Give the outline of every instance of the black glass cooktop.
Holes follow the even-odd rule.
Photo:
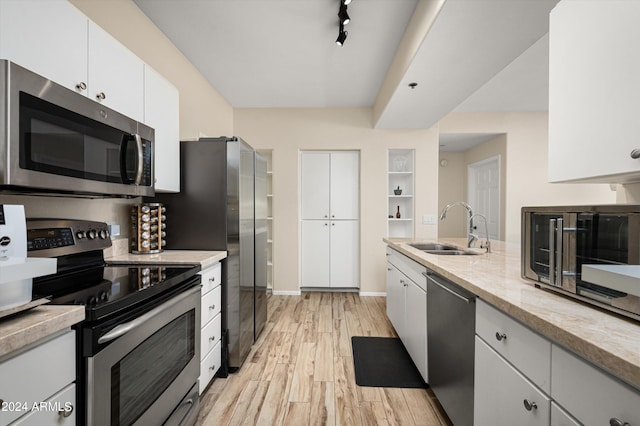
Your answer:
[[[188,286],[195,285],[188,280],[194,276],[201,270],[200,266],[188,265],[171,266],[161,265],[133,265],[111,266],[98,266],[84,270],[60,276],[50,276],[43,280],[34,281],[34,298],[46,297],[50,298],[52,304],[66,305],[77,304],[86,306],[86,320],[93,321],[101,319],[149,300],[166,291],[182,285]]]

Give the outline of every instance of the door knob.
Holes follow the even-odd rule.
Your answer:
[[[526,410],[529,411],[536,410],[537,408],[537,404],[534,402],[527,399],[524,399],[523,403]]]

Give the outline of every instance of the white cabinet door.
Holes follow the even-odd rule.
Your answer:
[[[89,41],[88,70],[89,79],[87,92],[89,97],[129,117],[142,122],[144,118],[143,110],[144,88],[144,63],[135,55],[96,24],[89,21]]]
[[[637,116],[640,109],[640,24],[640,2],[620,0],[592,0],[588,1],[561,1],[552,11],[550,17],[549,143],[549,180],[553,182],[591,178],[598,182],[619,182],[629,178],[629,172],[637,181],[640,171],[640,159],[631,159],[630,151],[640,148],[640,121]]]
[[[87,31],[88,19],[66,0],[48,0],[10,1],[2,0],[0,4],[0,58],[7,59],[70,89],[77,90],[76,85],[87,82]]]
[[[144,65],[144,122],[155,130],[154,144],[155,160],[155,190],[162,192],[180,192],[180,150],[179,145],[180,141],[179,126],[179,92],[173,85],[148,65]]]
[[[306,152],[301,154],[301,169],[302,219],[329,219],[330,210],[330,187],[329,183],[330,175],[330,153],[325,153]]]
[[[580,426],[580,423],[563,410],[562,408],[552,401],[551,406],[551,426]]]
[[[483,341],[476,336],[475,341],[474,409],[474,425],[479,426],[510,425],[528,426],[549,425],[550,419],[550,399],[530,382]]]
[[[587,426],[622,424],[636,425],[640,424],[640,392],[628,386],[601,370],[554,344],[552,348],[552,372],[551,383],[552,397],[574,417]],[[619,419],[619,423],[615,423],[615,419]]]
[[[386,313],[394,328],[399,335],[404,328],[405,314],[405,294],[404,285],[401,281],[403,277],[402,273],[393,265],[387,262],[387,280],[386,303]]]
[[[307,220],[302,222],[301,239],[301,287],[330,287],[330,221]]]
[[[359,221],[355,220],[346,220],[344,221],[330,221],[330,228],[331,232],[330,239],[330,286],[340,288],[357,288],[359,284]]]
[[[359,219],[359,152],[340,152],[338,153],[331,153],[330,184],[330,214],[332,219]]]
[[[407,284],[405,293],[406,319],[405,318],[406,329],[405,333],[406,337],[405,346],[413,361],[424,379],[428,384],[427,367],[427,293],[411,280],[406,280]]]

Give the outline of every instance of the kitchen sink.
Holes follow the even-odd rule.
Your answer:
[[[422,251],[460,251],[460,249],[454,246],[436,243],[416,243],[408,245]]]
[[[471,251],[467,251],[459,248],[455,246],[437,243],[415,243],[413,244],[409,244],[410,246],[429,254],[442,255],[475,255],[479,253]]]

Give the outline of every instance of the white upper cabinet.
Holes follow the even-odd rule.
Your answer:
[[[328,219],[330,207],[330,188],[329,184],[330,174],[330,154],[326,153],[316,153],[306,152],[301,155],[301,179],[302,203],[301,207],[302,213],[302,219]]]
[[[302,202],[302,219],[358,220],[359,216],[359,152],[306,152],[301,155],[301,162],[302,176],[301,180]]]
[[[77,88],[87,84],[87,34],[88,18],[77,9],[65,0],[31,0],[27,1],[9,0],[1,0],[0,5],[0,58],[6,59],[71,89],[86,93],[86,89]]]
[[[143,121],[144,75],[144,65],[143,61],[96,24],[90,21],[89,26],[88,38],[89,48],[88,67],[89,79],[87,92],[89,97],[129,117],[139,121]]]
[[[640,146],[640,27],[640,2],[623,0],[606,0],[572,1],[563,0],[551,11],[550,22],[549,136],[549,180],[553,182],[567,181],[618,182],[640,181],[640,151],[635,152]]]
[[[165,192],[179,192],[180,186],[179,109],[179,92],[173,85],[152,68],[145,65],[144,70],[144,123],[155,129],[155,190]]]

